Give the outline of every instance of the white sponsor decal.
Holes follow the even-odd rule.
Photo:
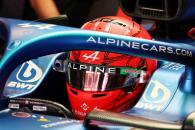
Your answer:
[[[47,111],[47,107],[45,106],[41,106],[33,105],[33,110],[38,111]]]
[[[85,103],[84,102],[81,106],[81,108],[85,111],[87,111],[89,108],[89,106]]]
[[[20,105],[15,103],[9,103],[9,106],[7,107],[14,109],[19,109],[20,107]]]
[[[24,89],[31,89],[36,85],[22,83],[18,82],[10,81],[12,82],[9,82],[7,86],[10,87]]]
[[[101,66],[101,67],[89,65],[83,64],[79,64],[68,62],[68,68],[70,68],[76,70],[85,70],[90,72],[94,72],[107,73],[116,73],[116,68],[112,67],[114,68],[109,67],[105,67]]]
[[[41,77],[43,72],[42,72],[41,68],[39,68],[36,64],[31,61],[26,61],[28,62],[23,63],[21,67],[16,75],[17,80],[21,82],[29,82],[27,83],[38,81]]]
[[[40,30],[51,30],[54,28],[51,28],[57,25],[49,24],[37,24],[27,23],[23,23],[21,24],[17,24],[20,26],[24,28],[27,28],[32,27],[36,28]]]
[[[162,109],[162,105],[152,104],[150,103],[138,102],[135,107],[137,108],[141,108],[146,110],[150,110],[161,111]]]
[[[137,50],[148,51],[161,53],[168,54],[178,55],[188,57],[192,57],[192,51],[180,48],[174,48],[170,46],[160,45],[153,45],[145,43],[141,43],[132,41],[127,41],[116,39],[110,38],[106,38],[104,39],[100,37],[96,37],[90,36],[86,41],[86,42],[91,43],[101,44],[108,45],[112,45],[121,47],[125,47],[130,48],[134,50]]]
[[[73,124],[77,123],[81,123],[79,121],[75,120],[67,120],[63,121],[55,122],[52,123],[41,125],[41,127],[46,128],[56,127],[62,125],[66,126],[64,125],[69,124],[75,123]]]
[[[91,59],[93,61],[101,59],[100,58],[99,56],[98,58],[99,51],[95,51],[95,52],[91,54],[87,54],[87,53],[82,56],[82,58],[83,56],[85,60]]]

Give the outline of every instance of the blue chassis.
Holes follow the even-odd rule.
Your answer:
[[[0,63],[0,86],[2,87],[0,90],[0,94],[4,93],[4,96],[15,97],[33,92],[36,88],[17,94],[9,93],[10,89],[5,85],[7,80],[15,74],[10,75],[17,66],[28,60],[39,57],[44,59],[37,59],[41,62],[48,61],[42,66],[44,74],[42,79],[38,82],[42,82],[52,64],[59,54],[66,51],[75,50],[95,50],[108,51],[126,54],[152,58],[162,61],[170,61],[159,67],[155,72],[149,82],[143,95],[133,109],[123,112],[127,114],[159,120],[173,122],[183,121],[187,115],[195,110],[195,103],[193,100],[195,99],[194,80],[195,52],[194,41],[188,39],[178,42],[168,42],[147,40],[116,35],[99,32],[80,30],[80,29],[58,26],[57,25],[47,26],[46,24],[27,21],[8,19],[1,18],[0,21],[1,35],[6,39],[7,45],[7,50],[3,58]],[[2,110],[0,116],[0,128],[5,129],[30,129],[29,126],[23,125],[18,126],[21,123],[32,123],[32,129],[42,129],[41,124],[35,118],[23,119],[17,118],[17,121],[13,121],[15,117],[9,115],[13,112],[8,110]],[[72,126],[62,123],[56,126],[59,129],[64,129]],[[60,122],[59,118],[47,116],[47,118],[52,122]],[[77,128],[84,129],[81,124],[76,125],[73,123],[72,127]],[[159,48],[166,48],[166,51],[159,50]],[[186,52],[187,53],[179,53],[175,50]],[[47,61],[45,55],[50,55]],[[120,44],[123,42],[132,44]],[[154,47],[158,49],[150,49]],[[11,125],[10,125],[9,121],[12,121]],[[51,127],[51,129],[56,128],[56,127]],[[167,78],[171,78],[168,81]],[[125,129],[127,127],[121,127]],[[17,124],[18,128],[15,127]]]

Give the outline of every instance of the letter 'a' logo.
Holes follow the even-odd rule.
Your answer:
[[[154,81],[152,80],[149,84],[150,87],[151,85],[152,89],[151,88],[146,90],[146,93],[144,95],[144,100],[148,102],[155,103],[163,103],[169,100],[171,96],[171,93],[169,89],[161,83],[160,82],[156,80]]]
[[[16,75],[17,80],[21,82],[33,82],[38,81],[41,77],[43,72],[42,71],[36,64],[31,61],[26,61],[28,62],[23,63],[21,67]]]

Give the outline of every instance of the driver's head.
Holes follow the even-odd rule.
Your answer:
[[[145,87],[147,80],[156,67],[156,61],[154,60],[121,54],[108,52],[92,51],[88,51],[84,50],[82,51],[71,51],[68,59],[67,80],[67,89],[70,103],[72,111],[75,117],[79,119],[83,119],[86,115],[89,112],[95,108],[114,111],[119,112],[130,108],[134,105],[141,95]],[[151,39],[151,37],[140,25],[133,21],[119,17],[110,16],[96,19],[88,22],[82,26],[82,29],[93,30],[116,34],[136,37],[140,38]],[[94,37],[94,42],[103,42],[100,38]]]

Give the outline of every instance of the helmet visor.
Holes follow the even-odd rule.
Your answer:
[[[145,83],[144,79],[145,71],[134,68],[128,67],[109,67],[87,64],[80,64],[75,62],[69,61],[68,60],[67,67],[67,80],[71,87],[84,91],[91,91],[95,92],[100,91],[104,91],[116,89],[124,87],[130,87],[129,89],[133,88],[137,83]]]

